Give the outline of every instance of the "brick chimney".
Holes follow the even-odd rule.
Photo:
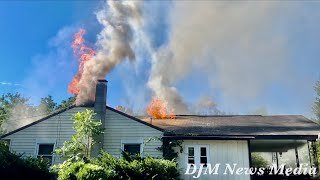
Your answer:
[[[105,127],[106,106],[107,90],[107,81],[105,80],[98,80],[97,84],[96,85],[96,90],[94,107],[94,111],[96,114],[95,120],[103,122],[102,123],[102,127]],[[94,157],[98,156],[100,152],[103,147],[104,138],[104,134],[101,134],[101,135],[97,137],[97,144],[93,145],[91,153],[91,156]]]

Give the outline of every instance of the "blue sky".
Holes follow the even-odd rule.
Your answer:
[[[14,83],[10,84],[0,83],[0,94],[10,92],[20,92],[31,98],[31,102],[36,104],[40,98],[49,94],[58,102],[70,96],[67,91],[68,84],[73,76],[77,71],[77,61],[72,54],[70,47],[72,36],[81,26],[87,30],[85,37],[89,44],[94,44],[97,35],[101,28],[95,17],[95,12],[101,7],[102,1],[48,1],[44,2],[36,1],[25,2],[19,1],[0,1],[0,58],[1,62],[0,71],[0,82]],[[320,3],[315,3],[299,9],[299,14],[283,24],[278,25],[284,21],[274,22],[275,26],[280,26],[279,30],[286,34],[286,58],[290,59],[289,67],[284,70],[289,72],[282,74],[287,81],[274,81],[265,86],[258,96],[247,101],[230,101],[224,94],[224,87],[217,85],[210,89],[207,82],[202,81],[210,76],[218,76],[199,71],[188,75],[175,84],[187,103],[193,103],[200,95],[211,95],[220,109],[224,111],[245,114],[265,107],[270,114],[302,114],[312,118],[311,106],[315,95],[313,88],[315,81],[320,78],[320,52],[319,39],[320,26],[319,19]],[[111,106],[126,105],[139,109],[143,108],[150,99],[150,91],[145,87],[150,67],[150,62],[144,61],[139,66],[140,70],[128,68],[133,65],[126,62],[113,70],[107,77],[109,82],[108,97],[108,102]],[[147,29],[153,42],[153,47],[158,47],[166,42],[170,28],[166,19],[169,5],[155,2],[144,11],[155,14]],[[139,58],[147,58],[140,54]]]

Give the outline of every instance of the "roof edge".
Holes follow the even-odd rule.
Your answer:
[[[162,132],[166,131],[165,130],[159,127],[148,123],[144,121],[130,115],[120,111],[108,106],[106,106],[106,108],[114,112],[122,115],[135,121],[143,124],[150,127],[160,131]]]
[[[254,140],[276,140],[291,139],[303,140],[316,141],[314,140],[318,139],[318,135],[180,135],[168,134],[164,134],[164,138],[187,140],[247,140],[245,139]]]

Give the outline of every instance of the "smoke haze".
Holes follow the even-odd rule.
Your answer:
[[[207,83],[214,87],[219,87],[222,91],[224,96],[241,100],[246,99],[254,98],[261,93],[266,86],[272,82],[280,79],[287,70],[288,63],[286,57],[286,40],[284,34],[277,28],[276,23],[277,13],[287,11],[282,4],[275,2],[245,2],[243,1],[234,3],[217,1],[202,1],[197,3],[188,1],[174,1],[170,19],[170,30],[167,44],[163,46],[155,53],[152,65],[151,73],[148,84],[155,94],[169,102],[173,107],[180,107],[177,112],[184,113],[186,106],[182,98],[174,85],[197,69],[201,69],[207,73],[209,79]],[[294,4],[288,11],[294,10]]]

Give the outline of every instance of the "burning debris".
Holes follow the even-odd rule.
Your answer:
[[[164,101],[157,98],[153,98],[151,102],[147,108],[147,112],[152,118],[161,119],[175,119],[176,116],[174,112],[174,109],[169,109],[167,104],[168,103]]]

